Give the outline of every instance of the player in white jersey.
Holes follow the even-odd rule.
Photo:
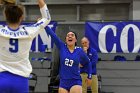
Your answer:
[[[38,0],[38,2],[42,16],[42,19],[40,20],[36,23],[30,26],[24,26],[26,27],[20,26],[21,21],[22,23],[23,16],[23,12],[22,8],[17,5],[7,5],[5,8],[4,13],[6,18],[7,26],[0,28],[0,93],[25,93],[29,92],[28,79],[29,76],[32,70],[32,68],[29,59],[29,52],[31,47],[32,41],[36,35],[37,36],[40,32],[41,31],[43,31],[44,27],[46,27],[49,23],[51,19],[47,6],[44,1],[45,0]]]

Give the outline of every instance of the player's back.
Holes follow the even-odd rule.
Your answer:
[[[15,30],[13,30],[6,26],[6,27],[1,28],[0,31],[0,65],[2,69],[0,69],[0,71],[7,71],[20,75],[27,77],[28,77],[30,72],[31,72],[32,69],[28,58],[29,57],[29,53],[32,42],[32,38],[30,38],[30,36],[26,30],[21,27]]]

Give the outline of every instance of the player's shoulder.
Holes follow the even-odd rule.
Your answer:
[[[82,47],[76,46],[75,45],[75,49],[80,49],[78,50],[82,49]]]
[[[30,24],[26,25],[22,25],[21,28],[26,31],[36,31],[36,27],[37,28],[34,24]]]
[[[97,51],[97,50],[91,47],[90,46],[90,51],[94,53],[98,52]]]
[[[31,27],[35,27],[35,26],[32,22],[31,24],[26,24],[22,26],[25,28]]]
[[[5,29],[5,26],[4,25],[0,25],[0,29]]]
[[[82,47],[76,46],[75,45],[75,50],[80,51],[78,52],[83,52],[83,51]]]
[[[7,31],[7,30],[6,26],[0,26],[0,32],[2,32],[3,34],[3,32]]]

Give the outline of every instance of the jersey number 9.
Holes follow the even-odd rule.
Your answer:
[[[18,52],[18,39],[12,39],[12,37],[9,41],[9,43],[11,46],[9,49],[10,52],[14,53]]]

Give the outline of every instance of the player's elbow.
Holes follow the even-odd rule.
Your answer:
[[[43,26],[45,27],[50,23],[51,19],[52,18],[43,18],[44,24]]]
[[[43,17],[47,24],[48,23],[51,21],[51,17],[49,13],[48,15],[44,16]]]
[[[49,22],[51,21],[51,15],[49,14],[48,13],[47,17],[46,17]]]
[[[49,24],[51,20],[51,17],[48,18]]]
[[[49,17],[47,18],[46,19],[49,24],[51,20],[51,17]]]

